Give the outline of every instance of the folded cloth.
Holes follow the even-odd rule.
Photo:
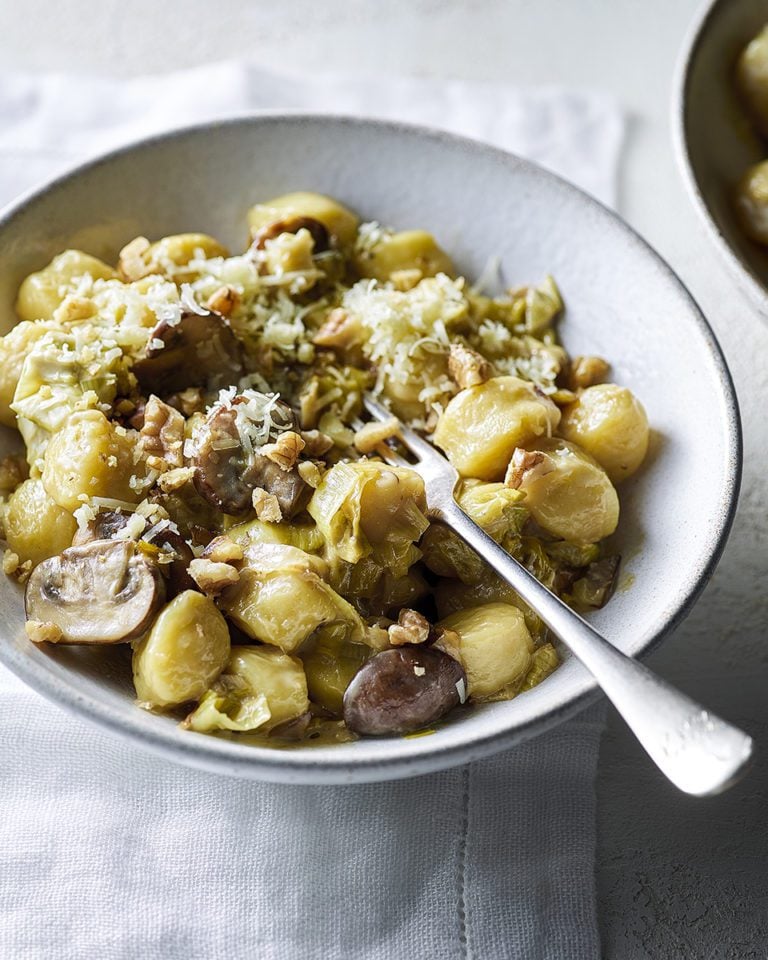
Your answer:
[[[495,758],[425,777],[383,784],[339,787],[295,787],[230,780],[179,767],[124,744],[48,703],[0,668],[0,789],[5,812],[0,821],[0,957],[16,960],[195,960],[255,958],[345,960],[411,960],[415,958],[596,958],[599,954],[594,904],[595,807],[594,781],[603,712],[595,707],[545,735]],[[561,172],[609,204],[614,201],[622,119],[613,102],[599,95],[420,80],[276,75],[244,64],[226,63],[186,72],[124,81],[57,75],[0,76],[0,200],[6,200],[76,160],[135,137],[190,122],[264,108],[290,108],[382,116],[431,124],[492,141]]]

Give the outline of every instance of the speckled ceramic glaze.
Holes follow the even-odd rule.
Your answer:
[[[556,276],[568,310],[560,331],[569,350],[611,358],[614,380],[631,386],[644,403],[655,432],[650,457],[641,475],[621,488],[622,518],[617,545],[624,557],[622,585],[608,607],[594,616],[594,624],[628,654],[643,654],[684,617],[715,566],[730,527],[740,476],[740,427],[732,384],[716,341],[692,299],[666,264],[616,216],[562,180],[514,156],[461,138],[399,125],[329,117],[263,116],[182,130],[126,148],[82,167],[13,205],[0,219],[3,266],[0,288],[3,316],[10,316],[19,280],[68,245],[111,259],[124,243],[139,233],[152,237],[196,229],[216,235],[236,249],[245,244],[245,209],[255,202],[289,190],[310,189],[334,195],[363,215],[400,228],[421,227],[433,231],[469,277],[479,275],[492,254],[501,259],[503,281],[509,285]],[[21,591],[0,578],[0,660],[42,694],[117,734],[177,761],[234,776],[305,783],[355,782],[405,777],[487,756],[566,720],[596,689],[588,673],[565,652],[563,666],[541,685],[514,700],[460,711],[439,731],[424,737],[366,740],[330,747],[268,749],[181,731],[171,719],[147,714],[134,706],[127,649],[38,648],[24,638]]]
[[[705,6],[692,27],[681,51],[673,97],[673,128],[677,158],[691,197],[711,236],[744,290],[764,309],[768,304],[768,251],[748,238],[736,218],[732,202],[734,187],[748,166],[766,158],[768,149],[755,133],[736,91],[734,83],[736,60],[743,49],[768,21],[768,6],[764,0],[716,0]]]

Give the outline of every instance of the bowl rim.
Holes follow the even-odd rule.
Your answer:
[[[699,216],[733,276],[741,282],[742,288],[755,305],[765,310],[768,299],[768,285],[752,267],[739,256],[723,232],[713,214],[697,177],[689,148],[688,127],[688,109],[692,67],[715,19],[729,0],[707,0],[699,8],[687,30],[677,56],[673,74],[670,106],[673,152],[688,194]]]
[[[38,668],[12,644],[0,643],[0,661],[26,684],[60,706],[97,724],[109,733],[127,738],[152,752],[198,768],[227,775],[278,782],[328,784],[355,783],[397,779],[432,772],[488,756],[549,729],[575,714],[601,695],[596,683],[583,666],[575,678],[569,698],[555,705],[537,706],[509,727],[501,727],[484,735],[471,734],[460,721],[452,725],[453,739],[436,750],[429,746],[430,737],[408,740],[408,752],[402,750],[403,739],[393,737],[390,748],[374,756],[354,758],[334,746],[289,750],[261,747],[203,735],[195,736],[161,723],[144,724],[125,719],[107,703]],[[581,203],[603,217],[610,217],[638,253],[652,260],[666,282],[677,288],[712,359],[721,393],[727,430],[725,441],[728,467],[721,508],[712,519],[705,559],[688,576],[677,602],[658,629],[634,655],[645,656],[685,619],[712,575],[725,547],[737,506],[742,470],[742,432],[738,403],[732,377],[716,337],[693,297],[671,267],[623,218],[589,194],[536,163],[490,144],[423,125],[334,113],[274,110],[243,113],[227,118],[180,126],[132,141],[73,166],[0,208],[0,232],[29,205],[83,175],[135,150],[218,129],[264,123],[317,124],[373,128],[381,132],[447,143],[466,151],[483,154],[512,169],[521,169],[556,189],[578,194]]]

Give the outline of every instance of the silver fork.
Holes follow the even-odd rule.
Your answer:
[[[588,669],[657,766],[673,784],[686,793],[702,796],[718,793],[735,783],[747,769],[754,743],[748,735],[714,715],[636,661],[622,653],[534,577],[522,564],[515,560],[460,508],[454,496],[459,474],[437,450],[414,431],[400,423],[398,437],[417,462],[410,462],[385,443],[376,449],[389,464],[410,467],[424,479],[429,517],[447,524],[505,580]],[[364,401],[368,413],[379,421],[391,420],[392,413],[367,395]]]

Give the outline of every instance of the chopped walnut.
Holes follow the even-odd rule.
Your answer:
[[[225,317],[229,317],[237,308],[241,301],[241,296],[235,288],[225,285],[216,290],[210,297],[206,304],[207,309],[215,312]]]
[[[169,405],[180,412],[185,417],[190,418],[193,414],[205,411],[206,405],[205,398],[202,388],[192,387],[173,394],[166,399]]]
[[[3,571],[7,576],[12,577],[20,583],[25,583],[32,571],[33,567],[31,560],[27,560],[22,563],[19,556],[13,551],[6,549],[3,555],[2,566]]]
[[[283,518],[281,509],[277,497],[262,488],[254,488],[252,496],[253,506],[256,512],[257,519],[264,522],[273,522],[277,523],[281,522]]]
[[[203,558],[191,560],[188,569],[188,573],[204,593],[211,595],[216,595],[220,593],[227,587],[238,582],[240,574],[234,566],[224,562],[218,562]]]
[[[356,432],[354,438],[354,444],[357,450],[365,455],[374,451],[385,441],[397,435],[400,428],[400,421],[394,416],[384,421],[375,421],[367,423]]]
[[[180,489],[193,481],[195,473],[194,467],[180,467],[164,471],[157,480],[158,487],[165,493],[170,493]]]
[[[551,466],[545,464],[550,458],[540,451],[528,451],[517,447],[514,451],[506,472],[504,480],[505,485],[514,489],[519,489],[527,475],[532,471],[536,470],[542,476],[551,471]]]
[[[449,374],[459,387],[463,389],[484,383],[492,376],[493,370],[491,364],[477,352],[461,344],[453,343],[450,348],[448,363],[448,370]]]
[[[325,322],[315,335],[312,342],[317,346],[342,349],[347,349],[359,342],[361,329],[360,321],[353,317],[342,308],[335,308],[329,313]]]
[[[144,423],[140,431],[139,449],[146,459],[151,469],[161,471],[183,467],[183,452],[185,421],[181,413],[162,401],[153,394],[147,401],[144,411]]]
[[[306,456],[312,459],[321,457],[333,447],[333,439],[326,434],[316,429],[301,432],[301,438],[304,440],[305,446],[303,451]]]
[[[462,663],[460,651],[461,640],[460,635],[456,632],[447,628],[439,627],[435,627],[433,633],[436,637],[432,645],[436,649],[437,649],[456,660],[457,662]]]
[[[149,275],[152,271],[152,265],[146,260],[144,256],[151,246],[150,242],[147,238],[139,236],[126,245],[120,252],[118,260],[118,272],[123,282],[133,282]]]
[[[408,292],[419,284],[423,278],[423,274],[421,270],[417,268],[411,268],[393,271],[390,275],[390,279],[395,289],[401,292]]]
[[[56,643],[63,639],[63,634],[60,628],[55,624],[51,622],[34,620],[28,620],[25,624],[25,632],[30,640],[35,643],[43,643],[45,642]]]
[[[603,381],[610,368],[608,363],[602,358],[595,356],[577,356],[571,362],[568,377],[568,387],[572,390],[589,387]]]
[[[323,473],[318,463],[308,460],[301,462],[298,466],[298,473],[307,485],[316,490],[322,481]]]
[[[389,641],[392,646],[398,646],[406,644],[422,644],[430,637],[430,624],[424,616],[416,611],[409,608],[404,608],[399,611],[398,622],[389,627],[388,631]]]
[[[16,489],[29,475],[29,468],[26,460],[21,455],[9,455],[0,459],[0,492],[5,493],[9,493]]]
[[[236,563],[243,560],[244,554],[242,547],[237,543],[226,536],[216,536],[206,547],[203,554],[203,558],[219,563]]]
[[[305,446],[305,442],[299,434],[289,430],[279,434],[274,442],[261,446],[259,452],[275,463],[285,472],[290,471],[296,464],[301,453]]]

